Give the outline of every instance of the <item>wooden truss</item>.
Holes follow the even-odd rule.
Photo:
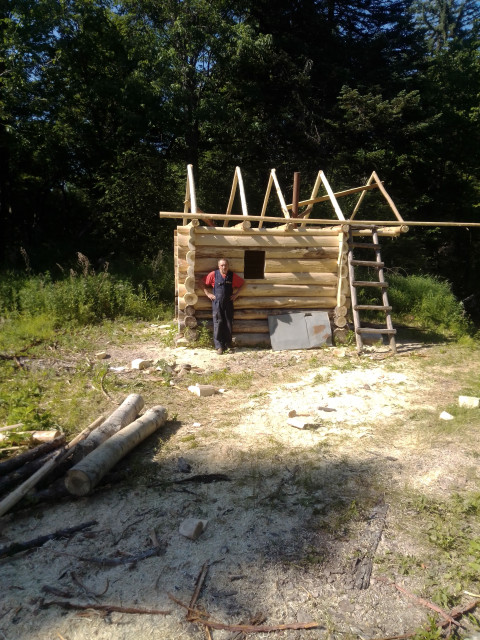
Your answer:
[[[355,225],[368,224],[403,226],[404,221],[393,201],[374,170],[365,185],[338,192],[333,191],[324,172],[319,170],[309,199],[288,204],[287,205],[274,168],[271,170],[260,215],[249,215],[247,205],[243,180],[240,167],[235,168],[230,196],[225,214],[204,213],[197,206],[193,169],[193,165],[187,165],[187,171],[186,192],[183,213],[161,212],[159,217],[170,218],[183,218],[183,225],[188,224],[189,220],[198,220],[202,219],[210,226],[215,226],[215,220],[222,221],[225,227],[232,221],[243,221],[239,224],[245,228],[250,228],[252,222],[258,222],[258,229],[262,228],[264,222],[274,222],[279,224],[283,221],[287,228],[303,228],[308,224],[331,224],[338,223],[350,226],[358,213],[367,191],[378,189],[388,204],[395,217],[393,220],[377,222],[373,221],[355,221]],[[314,219],[310,217],[315,204],[330,201],[336,219]],[[283,217],[265,215],[270,198],[273,184],[275,189]],[[356,193],[360,194],[353,210],[349,217],[345,215],[339,203],[339,199]],[[238,189],[242,214],[238,215],[232,214],[232,208]],[[327,192],[323,195],[318,195],[321,185]],[[293,211],[299,212],[294,216]]]

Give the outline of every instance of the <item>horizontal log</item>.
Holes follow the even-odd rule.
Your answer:
[[[334,309],[337,304],[337,298],[334,296],[328,297],[324,296],[320,297],[265,297],[265,298],[246,296],[240,296],[235,302],[235,309],[264,308],[282,308],[286,309],[305,308],[309,308]],[[211,301],[205,296],[200,298],[195,306],[196,310],[207,309],[211,309]],[[182,308],[181,303],[182,299],[179,299],[179,307]]]
[[[261,346],[270,347],[271,343],[269,334],[262,333],[254,334],[242,333],[244,334],[240,334],[234,335],[235,340],[234,341],[235,346],[242,347],[254,347]]]
[[[347,322],[346,317],[344,316],[334,317],[334,323],[336,327],[342,328],[346,326]]]
[[[286,313],[307,313],[313,311],[323,311],[332,312],[332,309],[316,308],[283,309],[281,308],[274,309],[270,308],[264,309],[235,309],[235,314],[234,321],[239,320],[264,320],[268,319],[268,316],[279,315]],[[201,324],[211,319],[212,316],[211,309],[207,310],[199,310],[196,317],[197,317],[199,324]]]
[[[308,285],[336,285],[338,281],[338,277],[336,271],[329,273],[314,273],[310,272],[304,273],[281,272],[275,273],[270,273],[263,279],[248,279],[247,282],[253,284],[271,283],[285,285],[289,284]]]
[[[269,327],[267,318],[263,319],[255,320],[248,320],[244,319],[238,320],[234,318],[233,327],[233,335],[239,334],[264,333],[269,333]],[[206,328],[211,331],[213,330],[213,322],[209,320],[205,322]]]
[[[186,292],[191,293],[195,292],[196,285],[195,278],[193,277],[187,276],[182,286],[184,286],[186,290]],[[180,292],[180,284],[179,286],[179,295],[183,295],[185,294]]]
[[[183,308],[186,306],[192,305],[195,306],[198,300],[198,296],[194,293],[187,293],[182,296],[182,297],[184,304]]]
[[[313,259],[326,257],[337,258],[339,250],[337,246],[315,247],[308,246],[302,247],[291,246],[293,247],[265,247],[258,249],[265,251],[265,258],[311,258]],[[196,248],[195,255],[195,259],[205,258],[216,261],[223,257],[227,258],[229,261],[236,258],[243,259],[245,252],[245,248],[240,248],[210,247],[204,245]],[[184,256],[180,254],[180,258],[185,259],[187,254]],[[348,250],[345,245],[345,252]]]
[[[285,285],[276,283],[272,284],[265,282],[261,284],[251,284],[248,280],[241,290],[241,297],[246,296],[264,297],[267,296],[300,296],[304,297],[321,296],[336,296],[337,287],[333,285],[307,285],[287,284]],[[197,289],[196,292],[199,298],[205,295],[203,289]],[[184,295],[185,287],[179,285],[179,295]]]
[[[232,259],[236,258],[243,259],[245,250],[241,248],[229,248],[227,256],[224,247],[218,247],[198,246],[195,251],[196,255],[196,259],[206,258],[218,261],[221,258],[226,258],[230,261]]]
[[[408,226],[404,225],[394,227],[377,227],[376,229],[378,236],[392,237],[396,237],[404,233],[408,232]],[[372,235],[372,230],[367,228],[363,229],[355,229],[353,232],[353,236],[367,236]]]
[[[239,237],[233,236],[223,236],[219,234],[214,235],[204,234],[199,234],[196,240],[196,244],[197,248],[201,246],[219,246],[224,247],[228,256],[228,247],[244,247],[248,249],[272,247],[328,247],[326,246],[338,247],[338,236],[322,236],[314,235],[310,236],[298,235],[290,235],[286,234],[282,235],[243,235]]]
[[[256,236],[261,235],[268,236],[277,235],[282,237],[291,236],[333,236],[337,237],[341,229],[337,227],[302,228],[296,229],[290,232],[283,230],[279,232],[279,227],[271,228],[252,228],[248,231],[244,232],[234,227],[222,227],[224,226],[209,227],[201,226],[196,232],[206,235],[215,235],[220,233],[225,236],[243,236],[247,235]],[[188,235],[188,227],[178,226],[176,230],[178,237]]]
[[[218,268],[218,261],[214,258],[196,258],[195,263],[195,267],[196,273],[201,272],[205,272],[207,273],[214,270]],[[231,259],[228,258],[229,262],[229,269],[237,273],[244,271],[244,261],[242,258],[238,259],[235,258]]]
[[[283,273],[287,272],[298,273],[323,273],[328,272],[337,274],[338,269],[337,260],[336,259],[328,259],[316,260],[291,260],[287,259],[281,260],[265,260],[265,276],[268,280],[268,274],[273,273]]]

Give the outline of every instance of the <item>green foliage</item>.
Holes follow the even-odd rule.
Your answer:
[[[456,299],[452,293],[449,284],[433,276],[402,276],[393,274],[388,276],[388,281],[390,286],[388,295],[395,314],[400,319],[409,319],[422,328],[431,329],[459,338],[469,332],[470,325],[464,314],[462,306]]]
[[[17,388],[13,389],[4,386],[0,388],[0,422],[8,425],[11,424],[23,423],[25,429],[35,430],[38,429],[47,429],[57,427],[55,420],[51,412],[46,409],[40,407],[40,403],[46,388],[36,379],[27,379],[23,380],[21,385]]]
[[[208,328],[206,322],[200,322],[197,327],[197,336],[195,342],[195,346],[202,348],[211,348],[213,345],[213,336],[212,332]]]
[[[57,326],[70,323],[88,324],[119,317],[127,317],[143,319],[156,319],[168,315],[168,306],[160,298],[163,287],[154,282],[154,273],[147,282],[134,284],[130,279],[110,274],[106,268],[100,273],[95,273],[86,257],[82,254],[78,254],[77,271],[71,270],[67,276],[54,280],[49,272],[39,275],[21,276],[10,273],[3,279],[1,287],[3,295],[0,305],[0,314],[4,316],[38,317],[43,316],[53,319]]]

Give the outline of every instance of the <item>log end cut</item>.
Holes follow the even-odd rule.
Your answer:
[[[76,496],[86,496],[93,488],[91,484],[89,476],[83,471],[79,469],[70,469],[65,479],[65,485],[69,493]]]

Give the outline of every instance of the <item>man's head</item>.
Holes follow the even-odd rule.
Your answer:
[[[223,258],[220,258],[218,262],[218,267],[222,275],[226,275],[228,271],[229,267],[229,263],[227,259]]]

